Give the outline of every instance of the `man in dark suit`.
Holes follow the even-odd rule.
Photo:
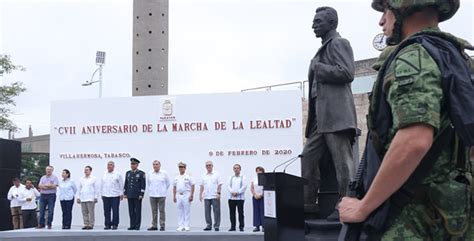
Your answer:
[[[124,198],[128,199],[129,214],[130,220],[130,226],[127,230],[140,230],[141,220],[141,216],[142,198],[143,200],[146,185],[145,178],[145,173],[138,169],[139,160],[135,158],[131,158],[131,170],[127,171],[126,176],[124,187]]]
[[[322,45],[310,63],[308,78],[309,82],[308,117],[305,136],[307,141],[302,154],[302,176],[309,181],[309,185],[305,186],[305,210],[316,210],[317,193],[319,188],[320,180],[319,163],[323,157],[330,157],[336,170],[336,175],[339,187],[339,196],[345,196],[350,178],[354,177],[355,167],[352,152],[352,146],[356,131],[357,122],[354,102],[351,87],[355,69],[352,49],[348,40],[342,38],[336,30],[338,22],[338,18],[336,10],[330,7],[320,7],[316,11],[312,27],[317,37],[322,39]],[[339,220],[337,209],[327,220]]]

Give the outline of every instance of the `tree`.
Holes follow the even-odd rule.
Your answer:
[[[14,82],[10,84],[6,84],[0,83],[0,130],[9,130],[13,132],[17,131],[18,128],[9,118],[12,113],[12,109],[16,104],[14,98],[18,96],[27,89],[23,87],[22,82]],[[26,69],[22,66],[13,64],[8,55],[0,55],[0,77],[4,74],[9,74],[13,71],[23,71]]]
[[[49,154],[41,154],[27,153],[23,153],[21,160],[21,169],[20,178],[23,182],[27,180],[31,180],[33,184],[36,185],[44,174],[46,166],[49,165]]]

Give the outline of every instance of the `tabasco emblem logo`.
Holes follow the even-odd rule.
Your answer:
[[[163,104],[162,105],[162,115],[160,118],[161,121],[172,121],[176,120],[175,116],[173,114],[173,103],[170,101],[172,100],[164,100]]]
[[[173,113],[173,105],[170,100],[165,100],[162,107],[164,117],[165,116],[171,116]]]

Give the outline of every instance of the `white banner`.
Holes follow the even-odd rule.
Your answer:
[[[173,96],[159,96],[62,101],[53,102],[51,109],[51,139],[50,162],[55,168],[54,174],[60,178],[61,171],[66,168],[71,171],[72,179],[78,181],[83,175],[83,169],[87,164],[93,167],[92,175],[101,179],[105,172],[107,162],[113,160],[116,164],[116,170],[124,175],[130,168],[129,157],[135,157],[141,161],[139,168],[148,173],[152,168],[153,159],[161,161],[163,170],[167,171],[171,178],[178,174],[177,163],[181,161],[187,163],[187,171],[199,184],[202,176],[205,172],[205,162],[209,160],[214,162],[214,169],[220,173],[224,181],[221,203],[221,226],[226,227],[230,226],[227,187],[229,176],[233,174],[232,165],[238,162],[242,167],[242,173],[249,182],[246,193],[245,212],[246,227],[252,226],[252,196],[250,192],[250,182],[256,178],[255,167],[262,166],[269,172],[278,164],[299,154],[302,149],[302,103],[299,91],[272,91],[270,92],[258,92]],[[205,227],[204,206],[199,200],[199,186],[197,184],[191,211],[191,227]],[[177,226],[176,205],[172,200],[171,187],[166,202],[167,228]],[[151,226],[151,211],[147,190],[143,201],[142,220],[142,228]],[[129,226],[127,201],[122,201],[120,207],[120,226]],[[82,217],[79,205],[75,204],[73,210],[73,225],[82,225]],[[103,225],[103,215],[102,200],[96,206],[96,225]],[[300,176],[300,163],[296,161],[286,172]],[[61,213],[58,200],[54,220],[54,225],[61,225]]]

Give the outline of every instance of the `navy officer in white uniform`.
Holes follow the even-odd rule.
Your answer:
[[[195,188],[195,183],[191,176],[186,173],[186,164],[182,162],[178,163],[179,173],[175,178],[173,184],[173,202],[177,203],[178,213],[178,226],[177,231],[190,231],[190,210],[191,202],[193,201],[193,197]]]

